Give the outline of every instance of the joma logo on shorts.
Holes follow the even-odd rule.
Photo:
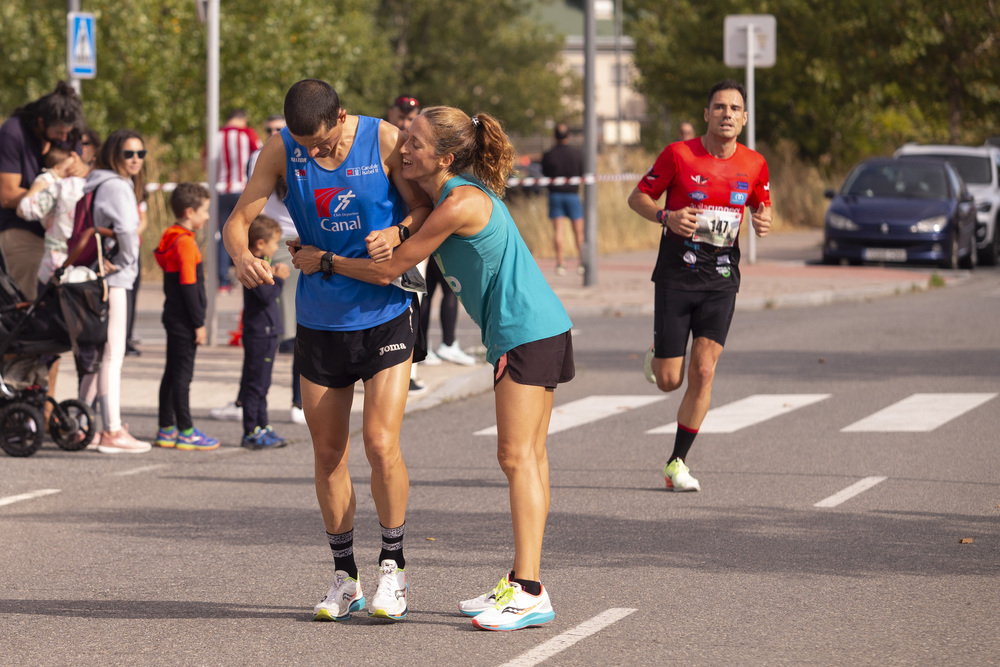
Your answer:
[[[406,349],[406,345],[401,343],[391,344],[380,348],[379,355],[381,356],[388,352],[397,351]]]

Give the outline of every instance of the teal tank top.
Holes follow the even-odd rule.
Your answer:
[[[383,168],[378,137],[379,119],[360,116],[357,131],[347,158],[334,170],[326,170],[308,156],[307,150],[292,138],[287,128],[281,131],[286,153],[286,177],[288,193],[284,201],[303,245],[311,245],[344,257],[368,257],[365,238],[371,231],[384,229],[401,221],[406,215],[407,207]],[[324,279],[324,274],[317,272],[310,275],[300,273],[296,289],[296,319],[299,324],[312,329],[340,331],[365,330],[392,320],[409,308],[412,295],[395,286],[380,286],[337,275]]]
[[[482,341],[487,351],[487,359],[492,365],[508,351],[518,346],[564,333],[572,327],[572,323],[561,302],[549,286],[524,242],[504,203],[491,191],[471,175],[454,176],[445,184],[438,206],[455,187],[466,186],[476,187],[488,195],[492,202],[492,213],[487,225],[475,235],[465,237],[450,235],[433,254],[445,278],[470,316],[481,329]]]

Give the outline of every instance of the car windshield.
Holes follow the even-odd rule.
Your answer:
[[[862,165],[850,175],[843,188],[843,195],[869,198],[876,197],[932,199],[948,199],[948,191],[944,169],[933,165],[920,165],[897,162],[889,164]]]
[[[991,184],[992,180],[989,157],[983,156],[958,155],[950,154],[926,154],[912,155],[912,157],[945,159],[952,164],[967,184]]]

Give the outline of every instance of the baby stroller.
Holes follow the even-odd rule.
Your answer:
[[[103,293],[103,329],[106,337],[107,299],[104,278],[87,282],[59,284],[64,269],[59,268],[33,302],[27,302],[17,285],[4,271],[0,271],[0,446],[8,455],[20,457],[32,456],[40,448],[45,428],[44,410],[47,402],[52,406],[47,428],[52,438],[62,450],[77,451],[86,448],[94,438],[96,425],[91,408],[75,398],[57,402],[47,396],[49,367],[56,356],[73,348],[73,342],[100,328],[102,289]]]

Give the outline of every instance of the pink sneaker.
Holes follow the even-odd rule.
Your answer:
[[[137,440],[129,433],[127,425],[123,424],[121,429],[113,434],[105,430],[100,433],[100,441],[97,448],[99,452],[108,454],[127,453],[144,453],[149,452],[152,448],[151,444],[147,442]]]

